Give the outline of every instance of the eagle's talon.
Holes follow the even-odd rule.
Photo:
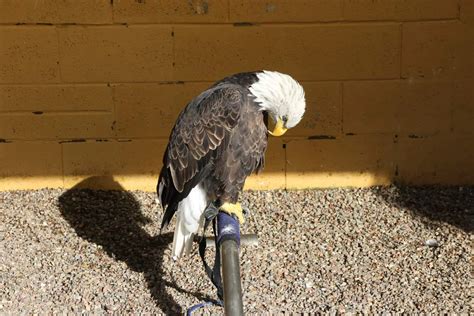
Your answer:
[[[241,225],[245,223],[245,219],[243,210],[241,204],[239,203],[231,204],[233,203],[225,203],[221,205],[220,210],[232,216],[237,219],[240,223]]]

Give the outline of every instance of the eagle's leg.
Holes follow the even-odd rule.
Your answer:
[[[220,206],[219,210],[224,212],[230,215],[234,215],[239,221],[242,225],[245,221],[244,212],[242,207],[240,203],[231,203],[225,202]]]

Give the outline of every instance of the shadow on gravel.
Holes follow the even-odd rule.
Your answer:
[[[88,241],[102,246],[108,255],[116,260],[125,262],[132,271],[144,273],[151,294],[157,305],[164,313],[172,314],[183,311],[171,295],[167,293],[166,287],[171,287],[180,292],[187,293],[196,297],[200,300],[209,299],[201,293],[191,293],[164,279],[162,265],[164,251],[172,241],[173,233],[167,233],[155,236],[151,236],[141,227],[151,220],[141,213],[140,206],[136,199],[111,178],[100,178],[100,182],[104,183],[108,180],[107,187],[116,189],[112,191],[81,189],[91,182],[98,183],[96,178],[88,178],[63,194],[59,198],[59,205],[63,216],[80,237]]]
[[[434,226],[436,222],[444,222],[457,227],[469,233],[474,231],[474,186],[468,186],[463,187],[423,186],[419,187],[398,185],[390,188],[377,188],[377,193],[387,201],[399,207],[408,209],[414,217],[419,218],[426,226]]]

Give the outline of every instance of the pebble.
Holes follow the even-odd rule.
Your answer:
[[[402,187],[393,186],[364,189],[336,189],[289,191],[245,191],[241,202],[250,208],[250,215],[241,233],[259,233],[259,245],[244,247],[241,251],[241,269],[245,313],[251,315],[293,313],[342,313],[473,314],[473,307],[468,304],[471,295],[466,277],[472,271],[470,260],[474,212],[474,187]],[[183,314],[186,309],[207,297],[216,298],[215,290],[205,274],[195,245],[192,256],[173,261],[170,252],[174,223],[159,236],[159,229],[162,211],[155,201],[156,194],[141,191],[41,190],[0,192],[0,314],[106,314]],[[223,315],[223,309],[213,306],[203,309],[204,314]],[[427,251],[425,247],[436,247],[436,251]],[[211,249],[208,254],[211,261],[214,254]]]
[[[425,241],[425,244],[429,247],[438,247],[439,245],[438,241],[435,239],[429,239]]]

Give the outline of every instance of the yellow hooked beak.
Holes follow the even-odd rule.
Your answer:
[[[273,136],[282,136],[287,130],[288,129],[284,127],[284,123],[282,119],[280,118],[278,118],[277,122],[274,128],[273,132],[269,131],[268,132]]]

